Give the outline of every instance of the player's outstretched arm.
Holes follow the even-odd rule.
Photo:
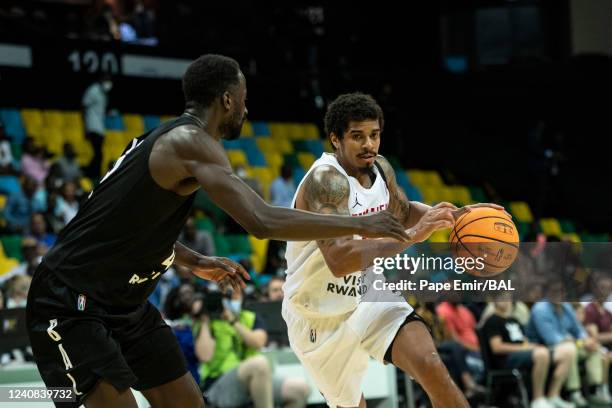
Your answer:
[[[318,240],[317,242],[327,264],[334,276],[339,277],[362,270],[373,264],[375,258],[393,256],[403,251],[411,245],[428,238],[434,230],[451,227],[453,220],[451,212],[455,207],[448,203],[442,203],[428,210],[415,226],[406,231],[411,238],[411,242],[399,242],[388,239],[364,240],[355,240],[350,237],[332,239]],[[347,179],[332,166],[321,166],[310,173],[302,185],[301,198],[297,203],[298,207],[308,210],[325,214],[349,214],[348,201],[350,190]]]
[[[194,177],[206,191],[214,202],[246,229],[251,234],[259,238],[266,238],[282,240],[311,240],[357,234],[373,237],[389,237],[399,240],[408,240],[403,227],[390,213],[382,213],[371,216],[358,218],[334,215],[320,215],[293,209],[271,206],[263,200],[245,183],[233,173],[228,159],[220,144],[206,134],[202,134],[201,140],[183,147],[178,147],[177,152],[182,161],[188,177]]]

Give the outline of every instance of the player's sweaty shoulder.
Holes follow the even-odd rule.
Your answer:
[[[159,185],[167,189],[174,190],[177,184],[192,176],[187,169],[189,163],[219,163],[223,161],[224,155],[221,145],[201,129],[192,125],[185,125],[174,128],[157,139],[153,147],[149,161],[149,165],[152,176]]]
[[[328,212],[324,209],[334,209],[334,213],[339,208],[348,205],[348,196],[350,192],[350,186],[347,178],[334,167],[329,165],[321,165],[312,170],[308,175],[302,184],[298,197],[298,208],[318,212]]]

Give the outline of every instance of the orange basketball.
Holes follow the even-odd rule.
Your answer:
[[[460,217],[456,222],[450,236],[450,241],[454,256],[465,258],[480,259],[476,267],[470,269],[466,268],[467,272],[473,275],[487,277],[494,276],[502,272],[512,265],[518,253],[519,245],[519,237],[517,229],[511,218],[502,211],[491,208],[483,207],[481,208],[474,208]]]

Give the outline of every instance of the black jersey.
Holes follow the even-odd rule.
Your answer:
[[[153,180],[149,168],[149,157],[155,142],[162,135],[176,127],[189,124],[198,126],[194,119],[182,116],[163,124],[135,139],[129,144],[113,168],[109,171],[83,204],[77,215],[61,232],[56,243],[43,259],[43,263],[55,273],[57,277],[69,287],[104,304],[115,306],[132,306],[142,303],[154,289],[160,274],[167,270],[174,260],[174,244],[190,212],[195,195],[182,196],[161,187]]]

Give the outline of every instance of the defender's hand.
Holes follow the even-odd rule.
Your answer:
[[[404,226],[388,211],[383,211],[372,215],[357,217],[355,219],[362,223],[362,231],[360,235],[370,238],[392,238],[401,241],[410,241],[410,238],[406,232]]]
[[[192,273],[200,278],[216,282],[220,289],[224,292],[230,285],[234,290],[239,291],[247,286],[243,280],[250,280],[250,276],[243,266],[238,263],[226,258],[218,257],[208,257],[204,256],[199,259],[197,266],[192,269]]]

